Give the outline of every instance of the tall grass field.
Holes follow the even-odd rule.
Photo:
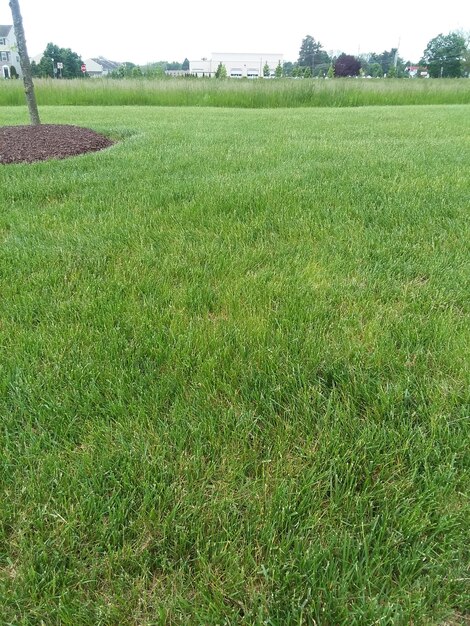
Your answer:
[[[2,625],[139,626],[169,625],[454,626],[469,623],[469,476],[470,116],[469,105],[391,107],[259,109],[41,106],[43,122],[85,125],[114,138],[117,143],[103,152],[57,161],[0,167],[0,621]],[[27,124],[25,107],[1,107],[1,124]]]
[[[37,98],[40,105],[95,105],[99,106],[130,105],[184,106],[260,108],[311,107],[348,107],[384,105],[441,104],[470,104],[470,80],[466,79],[338,79],[330,80],[318,79],[245,80],[188,79],[147,80],[120,80],[104,79],[74,80],[57,80],[45,79],[35,80]],[[24,105],[24,93],[21,81],[0,81],[0,105]]]

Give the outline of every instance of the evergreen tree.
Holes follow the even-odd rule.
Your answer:
[[[311,35],[307,35],[302,41],[301,47],[299,51],[298,64],[302,67],[310,67],[312,70],[314,67],[315,55],[321,48],[321,44],[314,39]]]
[[[263,71],[263,76],[266,77],[270,77],[270,68],[267,62],[264,64]]]
[[[308,35],[302,40],[301,48],[299,52],[298,65],[305,68],[310,67],[311,75],[315,75],[315,68],[321,64],[325,64],[325,70],[330,61],[328,54],[322,48],[321,44],[315,40],[312,36]]]
[[[227,76],[227,71],[225,65],[220,62],[217,69],[215,74],[215,78],[226,78]]]
[[[283,63],[282,71],[284,76],[291,76],[294,74],[292,74],[294,67],[294,63],[293,63],[289,61]]]
[[[283,75],[283,69],[281,65],[280,60],[275,70],[275,77],[277,78],[281,78]]]

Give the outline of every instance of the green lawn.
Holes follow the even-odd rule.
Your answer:
[[[394,108],[244,110],[197,108],[42,107],[42,121],[86,125],[120,140],[107,151],[68,160],[0,167],[0,479],[0,623],[7,625],[245,625],[390,626],[462,624],[469,615],[469,438],[470,162],[470,106],[407,106]],[[27,123],[25,109],[1,107],[1,124]]]

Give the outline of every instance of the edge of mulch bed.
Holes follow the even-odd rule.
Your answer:
[[[43,124],[37,126],[10,126],[0,127],[0,164],[30,163],[52,159],[61,159],[102,150],[115,144],[112,140],[88,128],[71,125]]]

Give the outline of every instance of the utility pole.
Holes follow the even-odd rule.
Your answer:
[[[20,8],[18,0],[10,0],[9,4],[12,14],[15,33],[18,47],[18,51],[20,59],[20,63],[23,75],[23,80],[27,104],[32,125],[40,125],[40,120],[35,95],[30,62],[27,50],[25,36]]]
[[[394,62],[394,67],[397,68],[398,57],[398,53],[401,41],[401,37],[399,37],[398,44],[395,55]]]

